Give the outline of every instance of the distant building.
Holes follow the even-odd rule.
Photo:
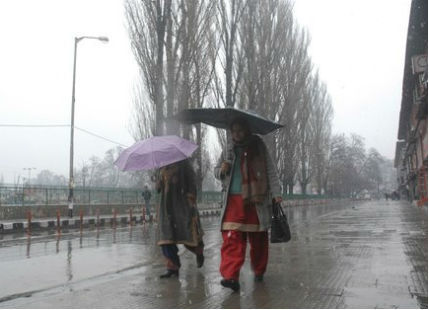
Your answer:
[[[397,170],[397,175],[399,188],[398,189],[402,199],[407,199],[415,202],[419,205],[427,204],[427,180],[428,158],[427,117],[428,112],[427,89],[428,86],[427,81],[428,74],[427,67],[427,28],[428,4],[427,0],[412,0],[407,36],[401,107],[399,120],[398,139],[396,146],[395,162],[394,163]]]

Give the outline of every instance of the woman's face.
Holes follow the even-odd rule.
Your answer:
[[[247,130],[242,125],[238,124],[233,124],[231,128],[231,133],[233,142],[236,143],[240,143],[244,141],[248,134]]]

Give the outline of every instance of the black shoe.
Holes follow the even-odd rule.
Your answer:
[[[255,275],[254,281],[257,282],[263,282],[264,275],[262,274],[260,275]]]
[[[238,281],[233,279],[224,279],[220,282],[222,286],[229,288],[236,292],[240,289],[240,285]]]
[[[161,278],[165,278],[178,277],[179,275],[179,271],[177,270],[166,270],[168,271],[164,274],[159,277]]]
[[[199,254],[196,256],[197,268],[201,268],[203,266],[204,262],[204,256],[203,254]]]

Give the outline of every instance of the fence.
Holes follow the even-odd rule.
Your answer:
[[[0,206],[15,206],[38,205],[66,205],[68,197],[69,191],[68,187],[42,186],[0,186]],[[77,187],[74,190],[74,203],[84,205],[105,205],[120,204],[124,205],[129,204],[143,204],[142,189],[111,188]],[[205,191],[198,195],[204,204],[220,203],[222,199],[222,192],[218,191]],[[283,200],[312,200],[328,199],[332,198],[324,195],[306,195],[297,194],[293,195],[285,195]],[[157,201],[158,194],[153,191],[152,196],[154,201]]]
[[[67,209],[69,189],[64,186],[60,187],[46,186],[0,186],[0,221],[26,218],[29,211],[34,218],[51,218],[56,216],[59,212],[62,216],[67,215]],[[108,215],[114,213],[123,214],[128,213],[131,209],[134,214],[142,213],[144,208],[144,203],[141,189],[107,188],[82,188],[78,187],[74,189],[74,204],[76,213],[82,213],[86,216],[103,215]],[[313,195],[285,195],[283,205],[290,207],[329,203],[330,197]],[[218,191],[205,191],[198,195],[201,200],[198,204],[198,208],[202,210],[217,209],[221,206],[222,192]],[[153,192],[151,202],[153,212],[155,209],[160,197],[157,193]]]
[[[67,204],[69,191],[68,187],[40,186],[0,186],[0,206],[15,206],[38,205],[58,205]],[[106,188],[92,188],[75,187],[73,193],[75,204],[93,205],[108,204],[143,204],[142,189]],[[203,203],[216,203],[221,201],[222,193],[215,191],[204,191],[200,196]],[[152,191],[153,200],[156,201],[158,194]]]

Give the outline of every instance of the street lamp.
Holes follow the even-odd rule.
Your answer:
[[[72,97],[71,123],[70,147],[70,160],[69,183],[69,195],[68,199],[69,205],[69,216],[72,217],[73,203],[73,190],[74,186],[73,167],[74,145],[74,118],[75,96],[75,92],[76,70],[76,65],[77,47],[78,43],[84,39],[93,39],[98,40],[102,42],[106,43],[110,40],[106,37],[102,36],[97,37],[91,36],[84,36],[80,37],[75,37],[74,50],[73,76]]]
[[[28,170],[28,183],[30,186],[31,174],[31,170],[35,170],[37,168],[31,167],[27,167],[29,168],[23,168],[23,170]]]

